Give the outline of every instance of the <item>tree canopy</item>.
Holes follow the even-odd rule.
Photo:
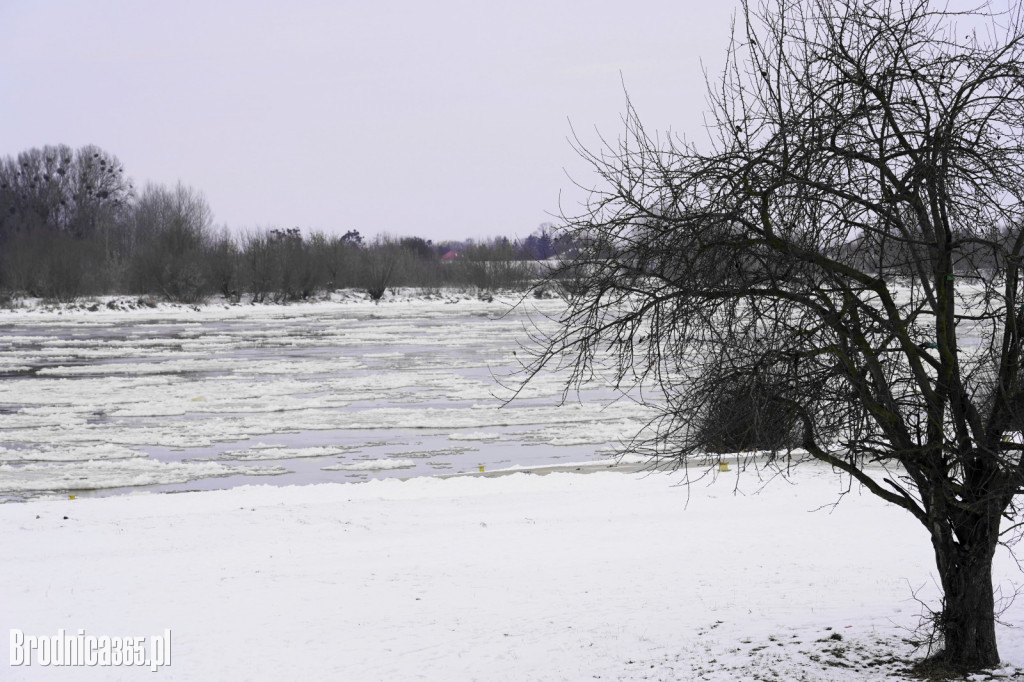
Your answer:
[[[553,363],[568,362],[576,387],[611,357],[611,370],[620,386],[658,386],[656,398],[642,398],[660,410],[661,418],[632,448],[683,465],[731,445],[802,454],[828,463],[919,520],[930,536],[945,597],[935,617],[943,664],[966,670],[997,664],[991,567],[1003,517],[1016,519],[1024,485],[1024,377],[1021,373],[1024,306],[1024,30],[1019,10],[955,12],[925,0],[783,0],[757,5],[743,1],[723,76],[710,84],[709,143],[700,144],[649,133],[631,105],[627,107],[625,136],[597,151],[578,146],[601,179],[582,215],[566,217],[561,231],[579,250],[554,276],[575,281],[574,296],[558,328],[526,369],[530,377]]]

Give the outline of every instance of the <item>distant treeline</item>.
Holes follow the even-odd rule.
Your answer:
[[[212,210],[201,192],[181,184],[173,188],[151,184],[137,192],[117,157],[91,145],[75,150],[62,145],[33,149],[0,159],[0,293],[26,295],[59,301],[100,294],[151,295],[189,304],[217,294],[238,300],[285,302],[340,288],[359,288],[378,298],[391,287],[476,287],[484,289],[527,288],[542,270],[536,264],[564,251],[567,245],[557,243],[550,225],[543,225],[525,239],[494,238],[485,242],[434,242],[418,237],[378,236],[366,241],[357,229],[339,235],[293,228],[257,228],[234,232],[214,226]]]

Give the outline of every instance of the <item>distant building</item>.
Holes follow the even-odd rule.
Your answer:
[[[454,250],[450,250],[441,256],[441,261],[451,261],[455,260],[459,258],[459,253]]]

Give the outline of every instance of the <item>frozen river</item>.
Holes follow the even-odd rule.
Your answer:
[[[173,491],[231,487],[251,483],[289,484],[429,475],[606,459],[620,440],[633,435],[648,414],[641,408],[599,387],[561,406],[561,384],[556,376],[543,376],[512,404],[504,404],[510,393],[496,379],[511,377],[528,327],[561,310],[560,301],[534,301],[509,313],[508,302],[461,299],[395,301],[377,305],[358,301],[279,306],[220,306],[121,310],[7,311],[0,317],[0,501],[55,495],[102,495],[138,490]]]

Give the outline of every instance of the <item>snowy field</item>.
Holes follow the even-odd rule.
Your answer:
[[[9,662],[12,646],[6,632],[150,638],[171,630],[171,664],[154,673],[142,667],[4,667],[0,680],[837,680],[901,679],[914,654],[921,603],[937,604],[934,561],[924,530],[909,515],[853,488],[819,463],[797,467],[789,478],[765,471],[714,473],[683,486],[684,473],[518,473],[490,478],[478,471],[598,462],[642,424],[647,413],[600,386],[562,407],[558,377],[544,377],[511,406],[494,380],[514,368],[527,317],[523,310],[507,316],[507,301],[460,297],[372,304],[359,300],[289,306],[221,306],[152,309],[122,301],[80,310],[13,310],[0,315],[0,498],[16,503],[0,504],[0,626]],[[1023,600],[1002,614],[1000,678],[1024,678]],[[1005,595],[1024,581],[1009,552],[999,549],[995,579]],[[559,311],[558,301],[535,301],[533,317]]]
[[[502,406],[511,393],[496,383],[514,371],[526,328],[564,305],[558,301],[533,301],[509,314],[514,299],[484,300],[464,295],[389,301],[380,305],[358,299],[279,306],[145,307],[126,299],[48,311],[40,307],[0,312],[0,470],[0,501],[52,495],[107,495],[140,488],[163,491],[223,488],[262,481],[280,485],[396,476],[406,477],[588,460],[603,457],[641,425],[647,412],[627,400],[611,403],[613,392],[597,390],[559,407],[561,385],[553,375],[541,378],[514,404]]]
[[[373,480],[365,483],[283,487],[261,486],[171,495],[141,495],[0,505],[2,598],[0,630],[52,636],[60,629],[94,635],[150,637],[171,629],[171,665],[153,674],[149,668],[5,668],[3,680],[508,680],[853,680],[902,679],[921,607],[912,596],[934,600],[933,561],[924,531],[909,515],[854,490],[834,510],[829,508],[843,488],[830,470],[810,464],[766,486],[749,470],[736,494],[734,473],[679,487],[680,474],[599,473]],[[1022,677],[1024,640],[1015,629],[999,627],[1003,677]],[[995,576],[1004,589],[1022,578],[1005,551],[999,551]],[[1024,605],[1015,604],[1003,619],[1019,627],[1024,621]]]

